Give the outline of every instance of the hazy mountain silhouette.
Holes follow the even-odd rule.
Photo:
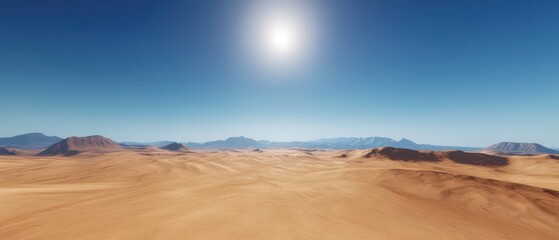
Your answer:
[[[196,148],[221,149],[236,148],[256,148],[261,146],[264,147],[270,143],[267,141],[257,141],[253,139],[240,136],[238,137],[230,137],[224,140],[211,141],[203,143],[192,143],[194,142],[185,143],[189,146]]]
[[[479,148],[450,146],[442,146],[422,144],[418,144],[405,138],[398,141],[385,137],[375,137],[357,138],[349,137],[329,138],[307,141],[276,142],[263,140],[256,140],[244,137],[231,137],[225,140],[212,141],[204,143],[187,142],[187,145],[193,148],[212,149],[252,148],[298,148],[321,149],[363,149],[387,147],[391,147],[404,148],[418,150],[456,150],[473,151],[481,149]]]
[[[502,142],[493,145],[483,150],[493,151],[501,153],[518,154],[559,154],[559,151],[553,150],[536,143],[524,143],[506,142]]]
[[[172,151],[187,151],[191,149],[185,145],[180,143],[175,142],[170,144],[160,148],[162,149]]]
[[[152,146],[161,147],[174,143],[173,141],[163,141],[145,142],[136,142],[130,141],[128,142],[120,142],[120,144],[121,144],[128,147],[137,147]]]
[[[0,147],[8,147],[26,149],[38,149],[47,147],[63,139],[55,136],[47,136],[41,133],[28,133],[30,134],[16,135],[18,136],[0,138]]]

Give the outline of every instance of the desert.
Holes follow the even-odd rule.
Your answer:
[[[497,164],[479,164],[494,159],[465,154],[468,161],[451,160],[452,152],[430,152],[389,148],[362,150],[254,149],[177,151],[154,148],[130,149],[116,148],[109,142],[110,151],[85,151],[78,154],[46,156],[14,155],[0,157],[0,239],[508,239],[559,239],[559,163],[554,155],[496,157],[507,161]]]
[[[0,236],[0,240],[451,240],[559,240],[559,1],[415,0],[241,0],[136,1],[126,0],[0,0]]]

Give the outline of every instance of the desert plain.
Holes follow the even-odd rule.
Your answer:
[[[317,151],[294,149],[195,151],[175,152],[152,148],[98,153],[92,152],[71,156],[0,156],[0,239],[39,239],[43,240],[78,239],[344,239],[423,239],[546,240],[559,239],[559,160],[553,155],[526,156],[508,156],[505,163],[490,166],[452,161],[443,157],[436,161],[425,159],[394,160],[367,150],[325,150]]]

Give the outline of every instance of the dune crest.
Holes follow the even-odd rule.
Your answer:
[[[474,153],[459,151],[448,151],[446,152],[442,152],[441,155],[446,158],[457,163],[474,165],[485,166],[503,166],[508,164],[508,159],[505,157],[492,155],[481,153]]]
[[[505,157],[492,155],[481,153],[475,153],[460,151],[422,151],[389,147],[386,147],[378,149],[376,148],[371,150],[364,155],[365,158],[377,157],[380,158],[387,158],[393,160],[416,162],[435,162],[447,159],[457,163],[482,166],[503,166],[508,164],[508,159]]]
[[[245,240],[258,239],[282,240],[287,239],[375,239],[382,240],[405,239],[524,240],[528,239],[559,240],[559,183],[559,163],[546,155],[509,157],[507,167],[456,164],[446,157],[459,158],[465,153],[441,152],[421,152],[398,149],[377,149],[364,159],[365,151],[330,150],[314,151],[295,149],[268,149],[259,152],[252,149],[194,152],[187,154],[172,154],[158,148],[130,149],[103,154],[93,151],[68,157],[61,155],[43,158],[20,155],[0,157],[0,239],[163,239]],[[94,138],[80,141],[64,141],[72,149],[85,149],[115,147],[111,142]],[[419,156],[422,161],[391,160],[383,156],[408,159]]]
[[[429,161],[433,162],[436,161],[440,161],[439,156],[433,152],[425,151],[421,151],[408,149],[389,147],[382,147],[384,148],[370,150],[370,152],[366,154],[367,159],[372,156],[383,157],[393,160],[414,161]]]
[[[382,172],[383,179],[380,183],[390,190],[404,194],[412,194],[418,198],[457,203],[456,205],[465,207],[472,211],[483,213],[489,213],[494,216],[517,218],[523,222],[537,227],[543,223],[550,227],[559,226],[559,191],[543,188],[468,175],[426,170],[412,170],[395,169]],[[407,187],[413,185],[413,188]]]

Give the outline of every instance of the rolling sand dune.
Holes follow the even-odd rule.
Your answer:
[[[507,158],[505,157],[480,153],[473,153],[461,151],[448,151],[444,152],[430,151],[421,151],[389,147],[385,147],[383,148],[370,150],[365,156],[365,158],[369,158],[373,156],[387,158],[393,160],[398,160],[416,162],[421,161],[434,162],[446,159],[459,163],[466,164],[484,166],[503,166],[508,164]]]
[[[508,159],[505,157],[492,155],[481,153],[472,153],[460,151],[449,151],[441,153],[443,158],[446,158],[457,163],[476,165],[483,166],[503,166],[508,164]]]
[[[559,239],[559,162],[549,155],[508,157],[505,164],[478,165],[479,160],[489,161],[483,156],[444,152],[408,152],[397,149],[366,151],[247,150],[180,153],[150,148],[139,150],[122,150],[99,155],[83,154],[67,157],[0,156],[0,239],[365,239],[533,239],[544,240]],[[412,160],[417,154],[423,161]],[[394,161],[395,155],[404,160]]]
[[[392,160],[415,161],[439,161],[440,157],[436,153],[428,151],[419,151],[415,150],[398,148],[390,147],[384,147],[379,149],[373,149],[366,154],[365,157],[368,158],[374,155],[378,157],[383,157],[388,158]]]

